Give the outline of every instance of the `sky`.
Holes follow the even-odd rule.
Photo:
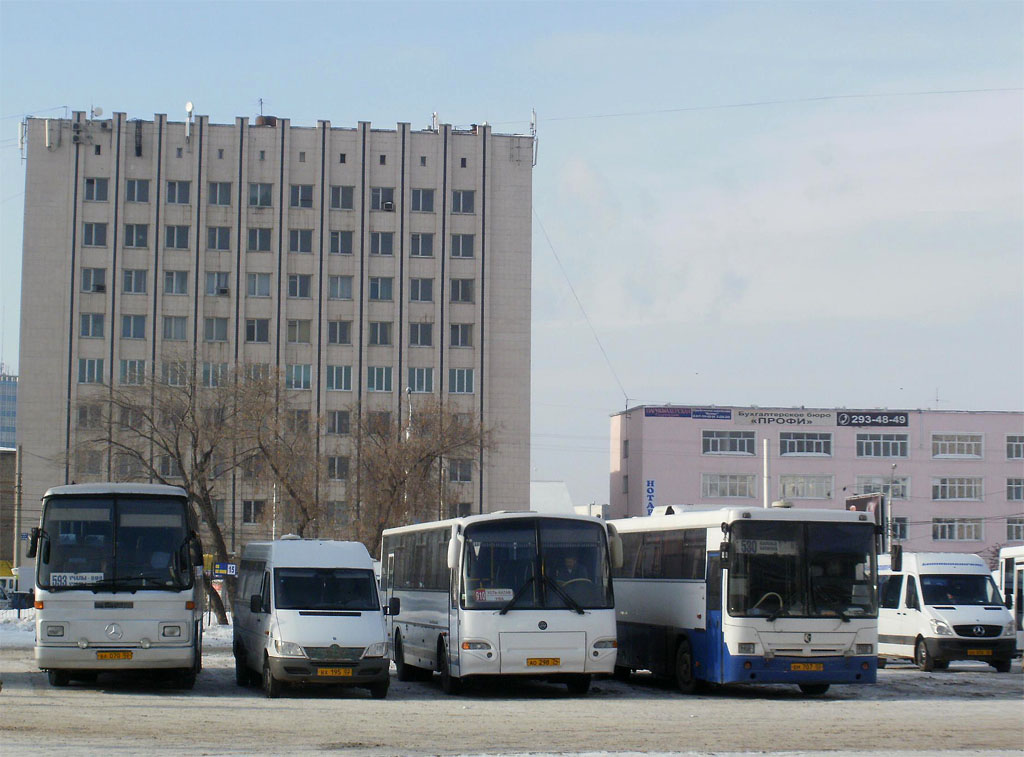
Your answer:
[[[1024,410],[1024,4],[1017,2],[627,2],[605,3],[22,2],[3,0],[0,14],[0,360],[17,367],[24,168],[17,138],[20,119],[95,108],[150,120],[156,112],[183,121],[186,100],[216,124],[265,111],[308,126],[323,118],[338,126],[427,126],[436,110],[441,122],[463,125],[488,121],[498,133],[525,133],[536,109],[539,145],[534,173],[531,478],[566,481],[575,504],[609,501],[609,415],[638,404],[733,405],[980,410]]]

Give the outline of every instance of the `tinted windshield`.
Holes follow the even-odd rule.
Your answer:
[[[372,570],[339,568],[276,568],[274,572],[275,605],[277,609],[310,610],[342,610],[373,611],[379,609],[376,581]]]
[[[921,589],[925,605],[1002,605],[1003,601],[1000,597],[998,588],[990,576],[982,575],[926,575],[920,575]]]
[[[613,604],[605,530],[600,524],[576,520],[517,518],[508,520],[474,524],[466,528],[465,535],[462,600],[464,607],[472,609],[503,609],[575,608],[587,609],[610,608]]]
[[[869,524],[772,522],[768,521],[741,521],[733,524],[731,534],[732,552],[729,565],[728,610],[730,615],[752,617],[874,617],[877,613],[874,586],[875,563],[873,526]]]
[[[39,548],[38,583],[46,589],[101,588],[106,590],[179,589],[193,585],[186,548],[188,533],[185,500],[171,498],[109,497],[51,498],[45,505],[42,539]]]

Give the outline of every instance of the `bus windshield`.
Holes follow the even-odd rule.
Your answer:
[[[771,620],[781,617],[874,617],[877,613],[874,585],[875,561],[873,524],[859,523],[740,521],[732,524],[728,584],[728,613],[735,617],[767,617]]]
[[[192,579],[188,557],[187,502],[177,498],[124,496],[120,497],[82,497],[51,499],[45,504],[38,570],[38,585],[47,590],[82,589],[134,591],[140,589],[179,590],[191,587]]]
[[[340,611],[379,611],[379,603],[373,570],[339,568],[274,568],[275,605],[277,609]]]
[[[951,574],[927,574],[919,576],[924,603],[930,605],[1002,605],[1003,601],[999,594],[998,588],[992,579],[987,575]]]
[[[466,609],[496,609],[504,611],[531,609],[569,609],[578,611],[611,608],[613,603],[606,534],[601,524],[575,520],[518,518],[502,521],[474,524],[466,528],[464,553],[462,602]]]

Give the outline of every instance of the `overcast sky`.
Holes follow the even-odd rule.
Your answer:
[[[405,120],[422,129],[436,110],[441,121],[461,125],[489,121],[498,132],[526,132],[536,107],[540,142],[534,177],[532,424],[532,478],[567,481],[576,503],[608,501],[609,414],[642,403],[1021,410],[1024,404],[1024,5],[1018,2],[584,3],[32,3],[0,2],[0,299],[3,363],[17,366],[24,169],[17,143],[18,122],[26,115],[55,116],[96,106],[149,120],[157,112],[182,121],[187,99],[218,124],[265,111],[307,126],[322,118],[347,127],[366,119],[385,129]]]

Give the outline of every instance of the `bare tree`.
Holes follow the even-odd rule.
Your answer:
[[[218,562],[228,561],[229,551],[215,508],[220,483],[253,451],[240,446],[233,432],[235,420],[241,409],[234,392],[234,378],[222,364],[197,364],[191,357],[166,360],[147,377],[130,377],[133,384],[108,387],[106,422],[80,429],[74,452],[80,457],[109,453],[108,476],[111,480],[134,481],[151,481],[183,487],[210,537],[207,548]],[[227,624],[227,615],[220,594],[210,591],[210,601],[220,624]],[[229,595],[233,594],[234,582],[230,576],[226,585]]]

